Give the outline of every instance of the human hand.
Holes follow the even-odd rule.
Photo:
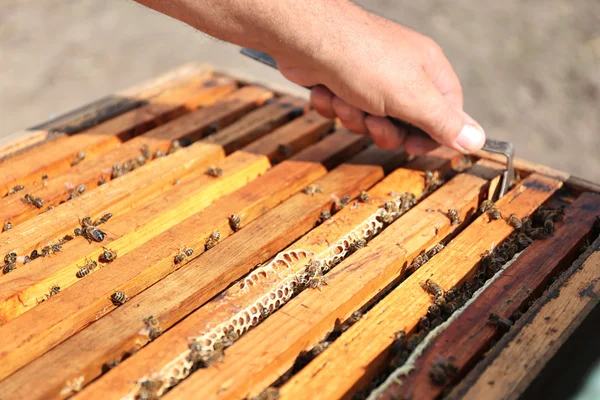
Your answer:
[[[379,147],[388,149],[403,146],[410,154],[422,154],[432,150],[440,144],[469,154],[482,148],[485,140],[485,134],[482,128],[463,111],[462,87],[456,74],[439,46],[431,39],[407,28],[362,10],[354,6],[347,15],[338,17],[345,24],[332,24],[337,30],[321,39],[321,46],[312,54],[302,57],[282,52],[275,56],[281,73],[292,81],[304,86],[315,86],[311,93],[311,101],[314,108],[325,117],[333,118],[338,117],[346,128],[357,133],[368,133]],[[390,121],[387,116],[398,118],[420,128],[429,134],[431,138],[401,130]]]

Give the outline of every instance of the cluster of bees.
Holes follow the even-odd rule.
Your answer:
[[[406,272],[407,276],[413,273],[432,258],[440,252],[444,248],[444,244],[440,243],[433,246],[430,250],[421,252],[420,254],[415,257],[409,266]]]
[[[384,212],[382,216],[378,217],[378,220],[386,225],[390,224],[410,209],[417,204],[417,200],[413,193],[406,192],[399,195],[399,205],[394,201],[389,200],[384,203],[383,208]]]
[[[144,165],[153,158],[157,158],[162,157],[180,150],[185,145],[179,140],[175,140],[171,142],[168,151],[157,150],[153,157],[151,150],[147,144],[142,145],[140,149],[140,155],[131,159],[129,159],[122,163],[117,163],[113,165],[110,178],[115,179]],[[98,183],[98,185],[104,184],[106,181],[103,177]]]
[[[328,284],[327,279],[324,275],[321,261],[317,260],[310,260],[305,269],[306,275],[306,284],[309,288],[321,290],[321,287]]]
[[[204,368],[208,367],[223,360],[225,354],[224,352],[226,348],[231,346],[240,336],[238,332],[232,327],[225,329],[223,338],[219,341],[215,342],[210,349],[203,347],[201,343],[195,340],[190,343],[189,346],[190,354],[188,360],[193,363],[193,369]]]
[[[441,186],[443,184],[443,180],[439,179],[439,178],[436,173],[435,173],[431,171],[425,171],[424,176],[424,183],[423,196],[425,196],[431,193]]]

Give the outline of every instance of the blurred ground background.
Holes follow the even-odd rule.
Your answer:
[[[364,0],[358,2],[364,7],[429,35],[439,42],[456,69],[464,85],[467,111],[483,125],[490,137],[514,141],[519,156],[600,182],[600,2],[591,0],[506,0],[501,2],[462,0]],[[209,38],[178,22],[157,14],[129,0],[44,0],[0,0],[0,142],[11,133],[29,127],[115,91],[155,76],[190,60],[206,61],[226,70],[239,71],[271,81],[277,73],[239,56],[235,47]]]

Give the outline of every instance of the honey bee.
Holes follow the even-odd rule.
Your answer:
[[[552,234],[554,232],[555,228],[554,223],[552,219],[548,219],[544,221],[544,227],[543,225],[544,232],[548,235]]]
[[[130,160],[126,160],[122,165],[122,169],[123,173],[124,174],[131,171],[135,168],[135,165],[133,160],[129,159]]]
[[[39,209],[43,207],[43,199],[39,197],[34,196],[30,194],[26,194],[24,197],[23,201],[27,204],[33,205],[37,208]]]
[[[438,358],[433,365],[429,371],[429,375],[433,383],[441,386],[446,384],[457,374],[458,370],[455,364],[448,360],[442,358]]]
[[[189,346],[190,354],[188,360],[192,362],[193,364],[197,364],[201,362],[203,357],[202,356],[202,347],[201,343],[195,340],[189,344]]]
[[[181,142],[178,140],[174,140],[170,145],[169,150],[168,148],[167,154],[172,154],[182,148]]]
[[[425,290],[431,295],[436,298],[441,297],[443,297],[444,293],[440,286],[436,283],[430,279],[427,279],[424,286]]]
[[[459,294],[459,290],[455,287],[451,287],[444,295],[444,296],[447,302],[451,302],[457,298]]]
[[[443,312],[447,315],[450,315],[454,313],[458,308],[455,301],[452,302],[448,302],[442,306],[442,308]]]
[[[447,214],[449,219],[451,220],[451,225],[453,226],[458,225],[462,222],[460,218],[460,216],[457,210],[455,209],[449,209]]]
[[[219,177],[223,175],[223,170],[215,165],[210,165],[205,172],[206,175],[213,177]]]
[[[102,242],[105,238],[105,233],[96,227],[89,216],[87,216],[81,220],[80,218],[80,222],[82,229],[80,234],[86,238],[90,242]],[[77,229],[74,232],[76,236],[79,236]]]
[[[320,291],[322,290],[321,287],[327,285],[328,285],[327,280],[327,278],[321,274],[317,274],[317,275],[310,278],[308,282],[308,287],[312,288],[313,289],[317,289]]]
[[[400,207],[399,212],[402,214],[406,212],[415,205],[416,205],[417,201],[415,196],[412,193],[406,192],[400,196]]]
[[[155,160],[157,158],[158,158],[166,156],[167,154],[166,152],[161,150],[157,150],[154,155]]]
[[[125,172],[121,164],[119,163],[117,163],[113,165],[111,173],[111,179],[115,179],[123,175],[124,175]]]
[[[365,190],[361,190],[360,194],[359,195],[359,201],[365,203],[370,201],[370,195]]]
[[[411,273],[415,271],[421,267],[427,262],[429,261],[429,256],[425,253],[421,253],[413,259],[408,269]]]
[[[99,261],[106,263],[108,263],[113,261],[117,258],[117,254],[116,252],[105,247],[103,247],[103,251],[100,255],[99,257]]]
[[[5,255],[4,260],[5,263],[15,263],[17,260],[17,254],[14,252],[10,252]]]
[[[71,166],[74,166],[78,164],[85,159],[86,155],[87,154],[83,151],[79,151],[73,161],[71,162]]]
[[[261,310],[261,317],[262,319],[266,319],[270,314],[270,310],[267,308],[263,307]]]
[[[224,333],[225,335],[222,342],[225,347],[230,347],[235,341],[239,339],[240,336],[238,332],[232,327],[226,329]]]
[[[159,323],[158,319],[153,316],[149,316],[148,318],[144,319],[144,323],[145,323],[149,331],[149,338],[152,340],[156,339],[156,338],[162,334],[162,330]]]
[[[493,313],[489,315],[488,323],[494,324],[499,328],[503,330],[507,331],[512,327],[513,323],[510,319],[503,318],[496,314]]]
[[[25,255],[24,257],[23,255],[23,264],[26,264],[30,262],[31,260],[29,256]]]
[[[487,210],[486,214],[490,220],[498,220],[502,217],[501,213],[497,208],[493,207],[488,210]]]
[[[111,296],[111,300],[115,306],[119,306],[124,304],[124,303],[128,301],[128,297],[127,296],[124,292],[120,291],[115,291]]]
[[[395,201],[386,201],[384,204],[384,210],[389,213],[397,213],[398,211],[398,207]]]
[[[134,398],[137,400],[153,400],[159,398],[158,393],[163,385],[163,381],[158,379],[145,379],[140,383],[140,387],[136,397]]]
[[[32,251],[30,255],[30,259],[33,260],[39,257],[39,254],[37,250],[36,249],[32,250]]]
[[[24,190],[24,186],[22,185],[15,185],[7,192],[6,196],[14,194],[22,190]]]
[[[348,205],[351,199],[352,198],[348,195],[345,195],[341,197],[338,204],[337,205],[337,209],[338,211],[342,209]]]
[[[180,264],[181,263],[189,257],[193,256],[193,249],[189,248],[184,248],[186,249],[180,249],[174,259],[174,263],[176,264]]]
[[[145,159],[150,159],[152,156],[152,154],[148,145],[147,144],[143,144],[140,149],[140,151],[142,155]]]
[[[218,342],[213,345],[213,351],[208,355],[203,358],[202,363],[203,365],[207,367],[215,363],[218,363],[222,361],[224,357],[224,350],[225,346],[220,342]]]
[[[139,156],[135,159],[134,164],[134,170],[135,168],[135,167],[139,167],[144,165],[147,161],[147,159],[143,156]]]
[[[16,269],[16,264],[14,263],[6,263],[3,267],[2,272],[3,270],[3,274],[7,274],[11,272]]]
[[[436,255],[443,250],[445,246],[441,243],[438,243],[427,252],[426,254],[429,259],[433,258]]]
[[[429,306],[428,311],[428,316],[432,318],[436,318],[440,316],[441,314],[441,309],[439,305],[437,304],[433,304]]]
[[[56,284],[54,284],[50,287],[49,292],[46,296],[46,299],[48,299],[59,293],[61,289],[57,282]]]
[[[88,275],[93,271],[93,269],[97,267],[97,263],[95,261],[91,260],[87,260],[81,268],[77,271],[76,276],[78,278],[82,278]]]
[[[232,214],[229,218],[229,224],[231,228],[234,232],[236,232],[241,229],[241,221],[240,217],[236,214]]]
[[[218,231],[213,231],[209,237],[205,239],[205,251],[207,251],[217,245],[221,237],[220,232]]]
[[[515,229],[520,229],[523,227],[523,223],[521,219],[515,214],[511,214],[506,221],[507,221],[507,223]]]
[[[105,223],[113,216],[112,213],[106,213],[98,220],[92,225],[97,226]]]
[[[363,314],[362,312],[358,311],[354,311],[348,319],[347,322],[350,325],[352,325],[359,321],[362,318]]]
[[[322,190],[320,185],[316,184],[311,184],[302,190],[302,192],[309,195],[313,195],[317,193],[322,193]]]
[[[180,179],[176,179],[173,181],[173,185],[179,185],[181,183]]]
[[[106,180],[103,176],[99,181],[98,179],[97,185],[100,186],[106,183]]]
[[[42,180],[46,180],[48,179],[48,175],[47,174],[43,174],[41,177]]]
[[[479,212],[483,214],[494,207],[494,202],[488,199],[482,202],[479,209]]]
[[[355,251],[356,251],[365,247],[366,247],[366,242],[362,239],[358,239],[352,243],[352,250]]]
[[[289,145],[283,144],[279,144],[277,150],[277,151],[280,155],[284,157],[288,157],[292,155],[293,151],[293,148]]]
[[[322,223],[328,219],[331,218],[331,212],[328,210],[322,210],[319,216],[319,223]]]

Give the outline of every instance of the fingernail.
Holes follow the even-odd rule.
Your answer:
[[[483,147],[485,140],[485,133],[481,127],[470,124],[466,124],[462,129],[457,139],[456,138],[456,143],[460,148],[460,150],[466,153],[471,153],[479,150]]]

